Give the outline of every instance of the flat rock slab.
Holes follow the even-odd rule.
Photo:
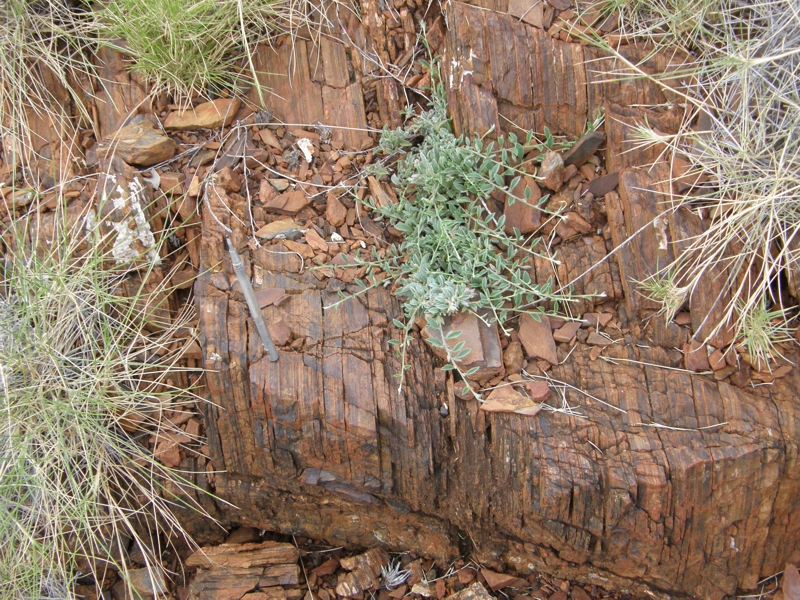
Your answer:
[[[209,102],[202,103],[194,107],[176,110],[170,113],[164,121],[164,128],[171,130],[191,130],[204,128],[213,129],[231,124],[241,105],[241,101],[237,98],[220,99]]]
[[[331,140],[334,145],[358,150],[369,146],[373,143],[366,131],[368,124],[359,82],[351,83],[349,74],[353,69],[350,52],[345,50],[344,45],[333,39],[328,39],[321,45],[317,54],[311,44],[298,38],[292,44],[284,39],[273,45],[263,44],[258,47],[254,57],[254,62],[262,88],[270,91],[261,99],[254,88],[248,98],[256,105],[269,109],[277,119],[290,123],[320,123],[331,127]]]
[[[520,341],[525,349],[526,353],[529,358],[540,358],[546,360],[552,364],[558,364],[558,357],[556,347],[548,318],[541,314],[538,319],[526,314],[520,316],[519,336]]]
[[[299,558],[299,552],[296,547],[290,544],[268,541],[261,543],[230,543],[202,548],[191,555],[185,562],[186,567],[217,568],[234,568],[263,566],[281,564],[295,564]]]
[[[435,362],[421,342],[413,342],[408,355],[411,366],[401,393],[393,376],[401,367],[387,340],[402,335],[390,323],[401,312],[395,300],[380,288],[325,311],[339,296],[321,290],[315,277],[299,272],[299,260],[259,250],[243,254],[249,269],[260,269],[263,287],[284,288],[293,301],[263,309],[267,322],[281,317],[306,344],[304,352],[282,350],[277,364],[266,359],[242,298],[229,289],[234,280],[219,224],[207,213],[203,220],[203,269],[196,287],[209,396],[215,405],[208,409],[209,445],[216,474],[216,493],[242,510],[227,510],[229,518],[259,528],[297,531],[334,542],[410,549],[446,560],[460,553],[452,525],[470,533],[485,565],[514,564],[580,578],[589,562],[607,585],[633,590],[644,581],[652,588],[715,598],[755,585],[765,573],[779,569],[800,546],[800,524],[792,518],[800,488],[800,465],[797,461],[800,413],[793,391],[800,385],[797,371],[771,386],[747,392],[715,379],[646,365],[682,366],[682,358],[662,349],[612,344],[602,354],[617,363],[591,359],[588,346],[577,345],[567,362],[548,371],[553,380],[567,382],[566,400],[587,415],[587,420],[542,411],[535,416],[480,411],[478,402],[457,400],[434,377]],[[245,222],[244,199],[229,208]],[[237,219],[231,219],[235,240],[243,240]],[[440,405],[449,405],[449,417],[441,417]],[[752,493],[737,493],[745,485]]]
[[[212,211],[230,228],[248,270],[262,288],[284,288],[291,301],[262,309],[267,322],[282,318],[303,346],[281,349],[279,362],[268,362],[234,279],[220,226],[208,211],[203,215],[201,275],[195,287],[209,399],[206,421],[217,495],[240,509],[223,508],[225,517],[256,528],[298,533],[346,545],[414,551],[446,562],[460,555],[463,539],[470,539],[473,557],[491,570],[512,566],[523,575],[539,570],[644,596],[688,595],[718,600],[739,588],[756,589],[759,580],[781,570],[800,547],[800,521],[796,517],[800,488],[800,410],[796,398],[800,377],[796,370],[769,386],[743,390],[712,377],[685,373],[682,353],[640,340],[593,348],[583,344],[557,346],[556,364],[548,370],[558,400],[578,409],[584,418],[543,410],[535,415],[480,410],[479,402],[454,398],[454,383],[434,368],[439,364],[421,340],[412,340],[407,353],[408,370],[401,390],[394,376],[403,369],[388,340],[402,339],[392,320],[402,314],[396,299],[379,287],[329,309],[340,297],[307,271],[295,255],[247,249],[241,224],[249,222],[245,199],[232,194],[226,207],[209,198]],[[586,72],[593,50],[559,43],[515,18],[452,2],[445,60],[455,122],[470,136],[500,122],[500,114],[525,126],[581,135],[588,111],[608,103],[667,105],[671,100],[645,80],[623,85]],[[626,233],[657,203],[656,179],[645,180],[619,169],[629,195],[606,194],[605,202]],[[560,264],[535,262],[536,281],[559,269],[559,281],[570,281],[569,272],[606,256],[605,239],[590,232],[559,245]],[[580,286],[599,286],[621,299],[620,273],[647,272],[657,265],[653,254],[629,263],[606,261]],[[640,251],[660,247],[666,223]],[[625,56],[638,56],[636,49],[621,49]],[[608,131],[608,147],[620,151]],[[306,113],[294,122],[314,122]]]

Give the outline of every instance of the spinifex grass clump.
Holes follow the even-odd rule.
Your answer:
[[[100,239],[92,219],[82,219],[72,227],[59,220],[49,245],[43,240],[28,240],[28,232],[37,230],[36,223],[23,223],[9,233],[0,275],[0,535],[0,598],[74,598],[72,587],[80,569],[100,569],[93,575],[102,579],[104,561],[126,573],[128,544],[132,539],[157,578],[160,552],[181,529],[169,507],[188,502],[165,491],[164,482],[186,487],[184,479],[160,464],[144,444],[159,427],[163,410],[175,410],[195,400],[189,391],[177,389],[171,380],[181,353],[176,331],[187,323],[188,313],[155,334],[147,331],[158,296],[141,292],[126,297],[122,283],[133,264],[119,265],[110,254],[111,240]]]
[[[106,37],[123,39],[120,49],[132,57],[134,70],[141,73],[159,89],[163,89],[182,97],[188,97],[194,92],[207,93],[230,87],[241,74],[241,57],[243,52],[248,60],[256,45],[277,22],[277,17],[284,4],[281,0],[111,0],[100,14],[100,20]],[[251,76],[255,77],[252,61],[248,61]]]
[[[0,5],[0,135],[13,134],[17,144],[29,149],[34,146],[27,130],[29,111],[49,115],[57,129],[77,125],[68,122],[61,90],[67,93],[85,125],[92,122],[84,103],[92,85],[101,87],[106,83],[97,79],[90,53],[100,46],[110,46],[131,57],[130,67],[154,84],[154,92],[165,90],[175,95],[176,101],[185,101],[194,94],[210,95],[246,82],[257,81],[252,55],[257,44],[273,29],[290,30],[310,20],[311,4],[305,0],[110,0],[94,3],[87,0],[1,0]],[[317,9],[312,16],[319,22],[322,12]]]
[[[651,41],[653,51],[680,48],[691,53],[692,60],[665,78],[653,78],[686,102],[688,119],[677,136],[665,136],[642,125],[639,132],[643,139],[668,146],[672,151],[689,159],[697,171],[708,174],[708,182],[689,196],[675,198],[675,204],[710,210],[710,228],[693,240],[677,262],[661,271],[645,289],[667,297],[672,313],[680,307],[704,278],[715,277],[723,283],[722,318],[709,324],[714,331],[731,324],[752,355],[761,360],[776,352],[773,343],[787,338],[789,319],[795,315],[785,305],[787,282],[800,276],[800,51],[800,12],[796,0],[654,0],[607,0],[607,9],[619,9],[622,33]],[[642,69],[617,54],[621,64],[620,78],[646,76]],[[615,53],[602,39],[593,41]]]
[[[92,18],[82,2],[67,0],[1,0],[0,5],[0,137],[5,138],[5,160],[8,164],[15,158],[8,154],[13,147],[18,152],[23,147],[31,149],[34,145],[27,127],[30,111],[40,114],[49,113],[54,119],[53,127],[62,127],[66,125],[60,113],[63,101],[58,98],[54,88],[59,87],[68,93],[77,109],[85,115],[84,105],[78,92],[80,78],[92,71],[92,66],[83,51],[85,44],[96,36]]]
[[[430,65],[434,87],[430,107],[403,129],[384,130],[378,150],[398,158],[391,181],[396,186],[397,204],[381,206],[368,199],[372,211],[402,233],[404,240],[381,257],[376,252],[372,265],[378,267],[394,281],[396,294],[403,299],[406,323],[394,323],[407,333],[402,343],[404,370],[405,349],[409,331],[419,318],[425,318],[432,331],[437,331],[442,339],[428,341],[444,350],[451,362],[446,369],[457,369],[464,378],[473,372],[462,372],[457,363],[469,353],[455,331],[445,338],[442,331],[444,318],[463,311],[502,326],[509,318],[522,312],[532,312],[537,303],[570,301],[571,296],[552,293],[552,282],[539,286],[531,278],[531,261],[539,239],[525,239],[519,232],[509,235],[504,230],[505,218],[496,216],[486,203],[491,193],[498,192],[515,202],[527,202],[530,191],[522,198],[514,198],[510,193],[519,183],[526,147],[531,148],[531,133],[524,145],[512,134],[495,142],[455,136],[446,113],[445,92],[434,63]]]

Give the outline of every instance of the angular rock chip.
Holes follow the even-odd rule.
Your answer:
[[[619,181],[619,172],[611,173],[598,178],[591,181],[588,187],[588,191],[598,198],[617,188]]]
[[[798,569],[792,564],[786,564],[781,585],[781,589],[783,592],[784,600],[800,600],[800,573],[798,573]]]
[[[242,102],[237,98],[219,99],[201,104],[195,107],[171,112],[164,121],[164,128],[175,130],[213,129],[231,124]]]
[[[699,372],[711,370],[707,348],[703,343],[697,340],[691,340],[690,343],[684,344],[683,348],[685,367],[687,370]]]
[[[529,358],[541,358],[554,365],[558,364],[557,351],[549,323],[546,316],[540,315],[540,321],[536,321],[530,314],[525,314],[520,317],[519,338]]]
[[[591,345],[602,347],[605,347],[610,345],[614,342],[606,337],[600,334],[594,330],[591,330],[588,335],[586,342]]]
[[[339,200],[336,194],[332,193],[327,194],[326,220],[335,227],[340,227],[346,222],[347,210]]]
[[[508,14],[519,18],[524,22],[539,28],[544,28],[544,3],[540,0],[509,0],[508,7]]]
[[[596,151],[605,140],[605,135],[598,132],[589,132],[577,141],[570,150],[563,155],[564,166],[573,164],[578,168],[587,162],[587,161]]]
[[[396,203],[397,199],[394,197],[394,193],[388,188],[384,186],[373,176],[368,176],[368,184],[370,192],[377,206],[381,208],[384,208]]]
[[[339,568],[340,564],[339,560],[335,559],[329,559],[310,571],[318,577],[326,576],[334,573]]]
[[[283,193],[271,199],[264,204],[264,208],[268,211],[291,215],[296,214],[311,203],[311,198],[304,191],[298,190]]]
[[[182,195],[184,191],[184,186],[185,178],[184,174],[175,172],[163,172],[160,176],[160,189],[163,193],[171,195]]]
[[[504,588],[509,587],[521,588],[530,587],[530,584],[525,580],[509,574],[499,573],[483,568],[482,567],[481,573],[489,586],[494,592]]]
[[[493,390],[487,397],[486,401],[480,405],[480,409],[486,412],[503,412],[533,415],[537,413],[539,408],[535,402],[509,385],[504,385]]]
[[[224,543],[229,544],[257,543],[260,538],[258,530],[252,527],[242,526],[232,532],[226,539]]]
[[[510,193],[515,198],[512,205],[511,198],[507,199],[504,211],[505,221],[504,229],[508,234],[512,234],[515,228],[523,234],[532,233],[538,229],[541,223],[541,212],[536,205],[541,198],[541,190],[532,177],[526,176],[521,179],[519,184]],[[530,197],[525,199],[526,189],[530,189]]]
[[[579,321],[572,321],[566,323],[552,334],[555,341],[563,343],[571,342],[582,325]]]
[[[305,235],[305,239],[309,246],[319,251],[327,252],[328,248],[328,245],[324,239],[317,233],[315,229],[310,228]]]
[[[288,240],[283,241],[283,243],[290,251],[295,252],[301,256],[305,259],[309,260],[314,258],[315,254],[314,250],[307,244]]]
[[[503,363],[508,374],[513,374],[518,373],[521,371],[525,358],[523,353],[522,346],[519,341],[510,341],[503,354]]]
[[[360,555],[341,559],[341,567],[351,572],[340,575],[336,588],[336,594],[341,597],[352,597],[368,589],[378,587],[381,568],[387,566],[389,562],[389,555],[382,548],[373,548]]]
[[[301,227],[291,217],[274,221],[263,226],[256,232],[256,236],[265,239],[270,240],[279,237],[294,238],[300,234]]]
[[[477,582],[458,592],[447,597],[446,600],[493,600],[493,598],[486,590],[481,583]]]
[[[113,139],[108,141],[108,153],[112,153],[119,157],[128,164],[142,166],[151,166],[172,158],[176,151],[176,145],[173,140],[160,131],[150,122],[145,119],[122,128]]]
[[[562,188],[565,169],[563,159],[559,153],[552,151],[548,151],[545,156],[538,170],[537,175],[542,178],[545,186],[554,192],[558,192]]]
[[[281,347],[288,345],[292,340],[292,332],[283,319],[279,319],[269,323],[268,327],[269,333],[275,345]]]
[[[526,381],[525,386],[526,390],[534,402],[540,403],[546,400],[550,397],[551,393],[550,387],[546,381],[539,380],[535,381]]]
[[[451,348],[463,341],[464,347],[470,351],[459,363],[459,367],[466,372],[473,368],[478,367],[477,371],[467,378],[473,381],[483,381],[500,374],[503,365],[502,350],[496,324],[488,325],[476,316],[468,313],[462,313],[450,318],[445,318],[443,329],[445,336],[454,331],[462,331],[460,336],[447,342]],[[426,326],[423,332],[424,339],[435,339],[442,343],[441,333]],[[447,360],[447,354],[443,349],[431,346],[434,353],[443,360]]]
[[[159,571],[144,568],[128,570],[128,583],[137,593],[143,596],[157,596],[166,594],[168,590],[166,584],[163,574]]]
[[[413,585],[410,592],[426,598],[430,598],[436,596],[436,591],[434,586],[428,583],[421,582]]]
[[[291,564],[293,567],[299,558],[299,551],[291,544],[269,541],[259,543],[223,544],[216,546],[204,547],[192,554],[186,561],[185,566],[207,569],[223,567],[228,568],[247,568],[274,565]]]

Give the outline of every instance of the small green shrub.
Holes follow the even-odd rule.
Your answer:
[[[373,213],[403,234],[403,241],[381,257],[375,252],[370,263],[372,281],[378,270],[388,274],[395,287],[395,292],[404,302],[405,323],[395,322],[406,334],[400,345],[405,370],[405,350],[410,329],[421,318],[444,340],[428,340],[435,346],[444,348],[450,360],[449,369],[457,369],[464,378],[472,373],[461,372],[457,362],[469,353],[457,331],[443,336],[443,318],[464,311],[501,326],[512,316],[525,312],[540,315],[543,308],[531,308],[545,302],[558,304],[575,299],[571,295],[554,293],[552,282],[537,286],[531,275],[531,260],[541,244],[539,238],[527,238],[516,231],[510,235],[504,231],[505,218],[494,213],[486,203],[490,195],[499,192],[511,202],[528,202],[530,189],[524,198],[515,198],[511,193],[520,180],[525,153],[532,149],[533,135],[529,134],[523,143],[512,133],[496,142],[455,136],[446,112],[445,89],[438,76],[437,63],[429,63],[434,87],[430,106],[405,127],[383,132],[378,150],[397,159],[391,177],[399,202],[381,207],[371,198],[365,199]],[[542,247],[539,256],[556,262]],[[378,176],[386,173],[381,167],[372,171]]]
[[[124,576],[127,571],[126,541],[134,540],[153,574],[161,569],[159,555],[171,537],[183,533],[170,507],[190,503],[167,492],[165,485],[189,487],[183,477],[161,465],[144,443],[151,434],[162,429],[162,412],[195,404],[190,391],[176,388],[172,381],[181,352],[176,331],[192,316],[186,312],[169,327],[153,334],[146,329],[160,296],[142,291],[127,296],[123,282],[135,266],[129,261],[117,265],[110,240],[102,239],[88,212],[75,224],[58,218],[49,248],[44,239],[27,241],[29,232],[37,230],[35,218],[11,229],[0,275],[0,530],[0,598],[74,598],[73,585],[79,569],[109,563]]]

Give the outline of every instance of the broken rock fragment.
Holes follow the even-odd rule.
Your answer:
[[[171,195],[177,195],[179,196],[183,194],[184,188],[185,177],[183,173],[171,172],[164,172],[160,174],[160,189],[163,193]]]
[[[519,338],[529,358],[541,358],[554,365],[558,364],[557,350],[551,329],[547,317],[543,315],[539,315],[540,321],[536,321],[533,316],[524,313],[520,318]]]
[[[492,596],[488,593],[481,583],[477,582],[458,592],[447,597],[446,600],[494,600]]]
[[[683,351],[684,353],[685,367],[688,371],[702,372],[711,370],[707,348],[703,343],[693,339],[690,343],[684,344]]]
[[[544,28],[544,16],[543,3],[539,0],[509,0],[508,7],[508,14],[519,18],[524,22],[539,28]]]
[[[619,181],[619,173],[615,172],[595,179],[590,182],[588,189],[588,191],[598,198],[617,188]]]
[[[474,381],[485,381],[500,374],[503,364],[502,352],[496,324],[489,325],[473,314],[462,313],[451,317],[445,318],[442,329],[445,336],[456,331],[460,331],[461,335],[447,342],[450,348],[463,341],[465,349],[469,349],[467,356],[459,362],[459,368],[466,372],[475,367],[479,369],[467,378]],[[423,333],[425,339],[434,339],[444,343],[440,332],[426,326]],[[447,353],[444,349],[431,346],[432,350],[440,359],[447,360]]]
[[[300,225],[290,218],[285,218],[274,221],[263,226],[256,232],[256,236],[265,239],[270,240],[279,237],[284,237],[290,239],[296,237],[301,233],[301,229]]]
[[[267,211],[275,212],[283,214],[294,215],[310,204],[311,199],[304,191],[298,190],[283,193],[265,202],[264,207]]]
[[[526,381],[525,386],[526,390],[533,401],[540,403],[548,399],[551,395],[551,391],[548,382],[541,380],[535,381]]]
[[[541,190],[532,177],[526,176],[521,179],[519,184],[511,191],[511,197],[507,198],[504,212],[505,220],[504,230],[511,235],[515,229],[524,234],[532,233],[538,229],[541,223],[541,213],[537,205],[541,197]],[[530,197],[526,199],[526,189],[530,190]]]
[[[373,176],[368,176],[368,182],[369,190],[376,205],[382,209],[397,203],[396,197],[394,197],[394,193],[391,189],[384,186]]]
[[[485,402],[481,404],[480,409],[486,412],[504,412],[521,414],[533,416],[539,412],[538,404],[523,394],[514,389],[512,385],[504,385],[493,390],[487,397]]]
[[[281,347],[288,345],[292,340],[292,332],[283,319],[278,319],[268,324],[268,330],[273,341],[276,346]]]
[[[517,341],[510,341],[503,354],[503,361],[507,374],[515,374],[520,372],[523,366],[525,359],[522,348],[522,345]]]
[[[330,193],[327,195],[326,218],[329,223],[335,227],[341,227],[345,222],[347,214],[347,210],[334,193]]]
[[[489,586],[494,592],[507,587],[514,587],[520,589],[531,586],[527,581],[518,577],[504,573],[498,573],[482,567],[481,573]]]
[[[172,158],[176,151],[176,146],[173,140],[159,130],[149,121],[143,119],[119,130],[115,137],[107,142],[109,154],[115,154],[128,164],[142,166],[151,166]]]
[[[565,324],[554,332],[553,335],[554,340],[561,343],[568,343],[572,341],[581,325],[580,321],[570,321]]]
[[[200,600],[237,600],[257,586],[264,588],[279,586],[293,586],[299,582],[300,568],[297,563],[299,551],[290,544],[268,541],[259,543],[223,544],[218,546],[204,547],[190,556],[185,563],[187,567],[200,567],[189,587],[189,598]]]
[[[389,564],[389,556],[382,548],[372,548],[362,555],[341,559],[341,567],[351,572],[340,575],[336,588],[336,594],[341,597],[350,597],[355,596],[364,591],[378,586],[381,569]]]
[[[206,569],[224,567],[229,568],[248,567],[284,564],[295,564],[299,557],[299,551],[291,544],[269,541],[259,543],[223,544],[216,546],[204,547],[192,554],[186,561],[185,566],[190,567],[198,567]]]
[[[229,125],[233,120],[241,105],[241,101],[237,98],[219,99],[201,104],[196,107],[171,112],[164,122],[164,128],[178,131],[200,129],[212,129]]]
[[[561,188],[563,184],[564,171],[565,169],[563,160],[560,154],[553,151],[548,151],[545,156],[537,173],[542,180],[545,186],[554,192],[558,192]]]
[[[594,330],[591,330],[588,335],[586,340],[587,344],[602,347],[606,347],[614,343],[612,340],[606,336],[601,334]]]
[[[128,584],[137,595],[148,597],[157,597],[167,593],[168,589],[162,572],[156,569],[151,569],[143,568],[139,569],[128,570]]]
[[[314,249],[323,252],[327,252],[328,248],[327,242],[312,228],[311,228],[306,232],[305,237],[306,243]]]
[[[578,168],[587,162],[605,140],[605,136],[598,132],[589,132],[578,140],[569,151],[566,152],[563,156],[564,165],[574,165]]]

